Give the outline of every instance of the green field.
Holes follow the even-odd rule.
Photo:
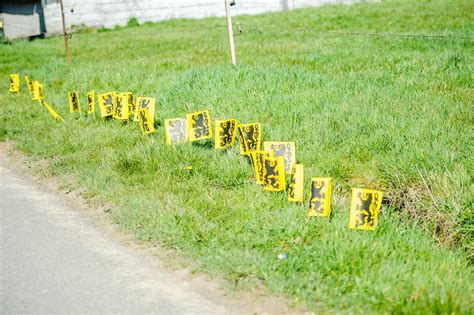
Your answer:
[[[238,66],[230,67],[224,19],[176,20],[110,30],[80,30],[70,39],[72,65],[65,65],[62,37],[0,44],[0,141],[13,140],[19,149],[38,161],[47,161],[46,174],[74,181],[73,188],[84,187],[84,196],[115,204],[110,214],[125,230],[133,232],[139,240],[177,250],[181,257],[195,262],[192,268],[226,280],[230,287],[248,289],[263,286],[317,312],[378,313],[474,313],[473,233],[474,229],[473,138],[474,4],[469,0],[405,1],[347,6],[333,6],[234,18],[242,24],[243,33],[236,37]],[[237,145],[228,154],[202,145],[166,146],[163,126],[151,137],[142,137],[138,124],[127,124],[68,113],[67,91],[78,91],[84,106],[86,92],[93,89],[98,93],[114,90],[157,98],[156,120],[162,124],[165,118],[182,117],[192,111],[209,109],[213,119],[234,118],[241,122],[261,122],[265,141],[296,141],[297,160],[305,165],[306,194],[310,177],[331,176],[334,183],[331,220],[306,217],[307,204],[290,204],[285,193],[264,192],[256,183],[248,160],[240,156]],[[378,229],[372,233],[347,229],[350,193],[353,186],[385,190],[388,203],[383,206]],[[44,108],[30,99],[23,81],[24,74],[43,83],[46,100],[65,118],[64,124],[53,121]],[[8,74],[19,73],[22,78],[22,95],[8,94]],[[356,35],[352,32],[443,35],[448,38],[433,38]],[[288,254],[285,260],[277,259],[280,252]]]

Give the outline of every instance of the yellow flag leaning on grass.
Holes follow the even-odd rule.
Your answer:
[[[208,139],[212,138],[212,129],[210,116],[209,111],[205,110],[206,111],[202,111],[191,113],[186,115],[187,124],[188,140],[191,141],[196,141]]]
[[[129,108],[127,103],[127,99],[126,95],[121,94],[117,94],[116,97],[115,107],[114,110],[113,117],[120,120],[128,120],[129,116]]]
[[[138,114],[140,124],[142,133],[144,135],[150,134],[154,132],[155,132],[154,123],[151,118],[147,107],[139,109]]]
[[[141,109],[146,108],[148,109],[148,112],[153,123],[154,123],[155,112],[156,104],[156,100],[155,98],[145,97],[138,97],[136,103],[136,114],[134,118],[134,121],[139,121],[138,114],[138,113]]]
[[[349,228],[353,229],[364,230],[375,230],[378,222],[378,216],[382,202],[383,194],[384,192],[370,189],[352,189],[352,196],[349,223]]]
[[[17,74],[10,74],[10,79],[9,92],[14,93],[19,93],[20,91],[20,84],[19,75]]]
[[[265,151],[272,151],[274,154],[274,156],[280,156],[284,157],[285,163],[285,173],[291,173],[292,165],[296,163],[295,144],[294,142],[267,142],[267,141],[263,143],[263,147]]]
[[[215,140],[214,147],[221,149],[226,149],[230,147],[234,144],[237,128],[237,121],[234,119],[229,119],[225,120],[215,120]]]
[[[256,179],[257,184],[263,185],[263,174],[264,158],[265,156],[272,157],[273,157],[273,153],[271,152],[259,151],[253,151],[255,152],[250,152],[250,155]]]
[[[251,152],[259,151],[261,148],[261,127],[260,123],[251,123],[247,124],[238,124],[238,130],[240,142],[240,155],[250,155]]]
[[[71,113],[77,112],[81,112],[80,102],[78,93],[76,92],[68,92],[68,94],[69,108]]]
[[[311,196],[309,202],[308,216],[313,216],[330,217],[330,207],[332,187],[332,182],[331,178],[311,178]]]
[[[87,93],[87,114],[91,114],[95,113],[95,94],[94,90],[91,90],[91,91]]]
[[[25,80],[28,90],[31,93],[29,94],[33,94],[33,92],[34,90],[32,81],[30,80],[28,76],[25,76]]]
[[[102,119],[103,118],[114,115],[113,114],[113,110],[115,106],[116,96],[116,92],[115,91],[111,92],[105,93],[98,95],[98,102],[101,115]]]
[[[187,140],[187,122],[185,118],[174,118],[172,119],[165,119],[165,128],[166,140],[166,144],[170,145],[172,144],[186,142]]]
[[[290,180],[288,194],[288,201],[295,202],[302,202],[304,199],[304,168],[303,164],[293,164],[290,176]]]
[[[264,189],[270,191],[281,191],[285,190],[285,186],[286,184],[285,180],[284,159],[283,157],[274,157],[264,156],[263,161],[263,172],[262,181]]]
[[[120,94],[124,97],[125,101],[124,106],[127,106],[128,108],[128,112],[129,118],[133,118],[132,119],[135,117],[136,109],[136,104],[135,99],[132,92],[125,92]]]
[[[57,114],[57,112],[49,105],[43,100],[44,101],[41,101],[43,105],[47,110],[51,116],[51,117],[57,121],[64,121],[62,117]]]

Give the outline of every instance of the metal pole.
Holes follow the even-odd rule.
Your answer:
[[[231,61],[232,65],[236,65],[236,56],[235,52],[234,39],[232,23],[232,19],[230,9],[230,5],[228,1],[229,0],[224,0],[225,4],[226,15],[227,21],[228,34],[229,40],[229,44],[231,57]]]
[[[69,64],[70,60],[69,54],[68,39],[68,35],[66,29],[65,17],[64,12],[63,0],[60,0],[61,13],[62,17],[63,32],[64,36],[64,40],[66,56],[66,63]]]

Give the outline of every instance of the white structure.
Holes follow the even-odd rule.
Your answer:
[[[131,18],[136,18],[139,23],[149,22],[178,18],[190,18],[221,17],[225,15],[224,0],[98,0],[63,0],[66,14],[66,21],[68,29],[74,25],[81,25],[91,27],[103,27],[110,28],[117,25],[124,26]],[[235,0],[236,4],[232,9],[232,15],[257,14],[272,11],[281,11],[287,9],[314,6],[319,6],[325,4],[348,3],[360,2],[360,0]],[[45,5],[44,10],[47,33],[61,33],[61,20],[59,3]]]
[[[63,0],[65,11],[66,25],[69,30],[73,26],[102,27],[110,28],[118,25],[125,26],[131,18],[136,18],[139,23],[149,22],[178,18],[191,18],[220,17],[225,15],[224,0],[96,0]],[[57,0],[24,0],[36,8],[43,9],[39,13],[43,19],[44,23],[41,28],[34,25],[38,20],[38,16],[16,14],[12,15],[0,12],[0,18],[4,19],[5,34],[7,38],[24,37],[38,35],[38,29],[47,35],[62,33],[62,27],[60,6]],[[253,14],[297,8],[323,5],[328,4],[348,4],[362,1],[360,0],[235,0],[236,5],[232,7],[232,15]],[[36,15],[38,13],[30,13]]]
[[[40,23],[40,16],[36,13],[29,15],[14,14],[0,13],[0,19],[4,27],[4,34],[6,38],[12,39],[30,36],[36,36],[41,34]]]

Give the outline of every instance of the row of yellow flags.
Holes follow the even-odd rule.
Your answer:
[[[259,123],[239,124],[235,119],[219,120],[214,121],[214,136],[209,110],[187,114],[185,117],[165,119],[166,143],[170,145],[180,143],[214,139],[214,147],[218,149],[228,149],[233,145],[237,134],[239,135],[240,153],[249,157],[255,174],[256,182],[268,191],[281,191],[288,190],[288,201],[295,202],[304,202],[304,165],[296,163],[295,142],[262,142],[262,129]],[[135,99],[132,93],[128,92],[123,93],[110,92],[97,95],[98,103],[101,117],[105,119],[109,117],[124,121],[132,120],[139,122],[142,134],[147,135],[156,131],[154,122],[156,103],[155,98],[145,97],[139,97]],[[352,190],[352,197],[350,210],[349,227],[362,230],[374,230],[377,224],[383,196],[383,191],[356,188]],[[309,202],[308,216],[330,217],[332,182],[331,178],[311,178],[311,196]],[[57,114],[52,107],[45,102],[41,83],[37,81],[32,81],[25,75],[25,81],[28,89],[32,96],[32,100],[41,102],[55,120],[63,121],[62,117]],[[78,92],[68,92],[68,98],[70,113],[82,112]],[[20,80],[18,74],[11,74],[9,92],[20,93]],[[90,91],[87,95],[87,114],[95,114],[95,91]],[[289,175],[289,183],[287,186],[286,175]]]

